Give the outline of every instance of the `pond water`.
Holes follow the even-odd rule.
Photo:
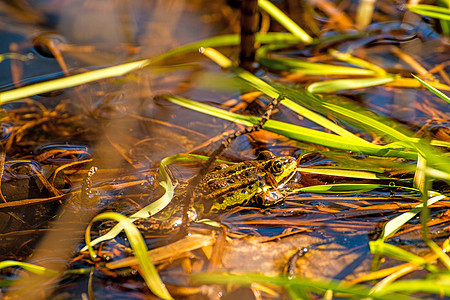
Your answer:
[[[1,148],[0,259],[27,262],[59,271],[58,275],[43,278],[14,267],[2,269],[1,280],[25,279],[32,292],[17,280],[1,289],[1,295],[50,299],[130,299],[154,298],[134,263],[120,268],[113,263],[132,255],[129,241],[123,233],[95,248],[99,256],[93,261],[84,247],[84,233],[88,223],[99,213],[109,211],[130,215],[161,197],[165,191],[159,186],[158,169],[161,159],[181,153],[212,154],[228,134],[241,130],[243,126],[182,107],[168,100],[168,95],[174,95],[246,115],[262,116],[271,98],[257,93],[232,72],[225,71],[195,50],[124,75],[34,95],[2,104]],[[351,281],[370,271],[373,262],[368,242],[380,237],[383,223],[421,203],[418,191],[410,192],[401,187],[413,188],[415,159],[383,157],[296,140],[268,131],[261,130],[234,139],[221,157],[227,161],[238,162],[254,160],[261,150],[270,150],[276,155],[294,155],[302,167],[331,168],[372,172],[382,179],[359,178],[353,173],[341,176],[299,172],[288,185],[288,189],[344,183],[353,184],[382,183],[386,188],[341,194],[302,192],[290,194],[283,203],[262,209],[254,205],[239,207],[212,217],[214,224],[190,223],[187,237],[174,232],[154,232],[146,222],[140,228],[148,248],[153,250],[193,237],[199,239],[193,248],[184,244],[168,257],[154,252],[158,272],[174,298],[213,299],[219,298],[268,299],[288,297],[281,289],[256,287],[239,289],[191,282],[189,274],[204,271],[249,272],[275,276],[283,273],[289,262],[294,266],[293,273],[300,278],[328,278]],[[0,92],[141,59],[154,58],[170,50],[208,37],[239,32],[239,12],[232,1],[147,1],[32,0],[6,2],[0,6],[1,37]],[[328,51],[334,49],[371,63],[396,76],[410,79],[411,72],[449,86],[449,44],[434,20],[424,18],[388,1],[378,1],[371,25],[359,32],[353,22],[357,2],[312,1],[301,5],[292,1],[275,1],[297,22],[319,41],[311,45],[296,44],[274,49],[269,58],[285,58],[349,66]],[[407,87],[409,80],[396,84],[379,85],[357,89],[344,89],[322,95],[326,103],[369,115],[395,129],[428,141],[442,141],[445,154],[449,140],[449,104],[418,85]],[[255,74],[282,87],[288,96],[291,88],[303,91],[312,82],[346,78],[360,79],[366,76],[322,75],[264,65],[262,61]],[[369,126],[358,126],[343,114],[327,114],[312,100],[310,108],[373,144],[384,145],[393,141]],[[418,255],[429,251],[420,237],[420,220],[415,218],[390,240],[394,244]],[[431,235],[439,244],[447,237],[447,201],[442,201],[432,210]],[[326,133],[327,129],[281,105],[270,118]],[[200,163],[185,162],[170,166],[171,177],[181,184],[199,173]],[[113,226],[112,221],[95,222],[92,233],[95,237],[104,234]],[[435,180],[431,188],[448,196],[449,187],[445,181]],[[239,56],[239,47],[221,47],[221,51],[236,61]],[[332,8],[350,17],[350,26],[331,13]],[[270,32],[283,30],[276,21],[271,21]],[[381,262],[384,268],[399,262],[388,258]],[[261,14],[261,30],[268,24],[269,16]],[[294,253],[306,247],[307,253],[293,260]],[[410,145],[400,144],[398,148],[409,150]],[[409,276],[419,278],[424,275],[419,272]]]

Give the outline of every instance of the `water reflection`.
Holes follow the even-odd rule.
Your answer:
[[[12,125],[11,125],[7,123],[3,123],[1,124],[0,125],[0,141],[5,141],[11,136],[12,130]]]
[[[66,164],[68,163],[86,160],[91,158],[90,149],[86,146],[82,145],[68,144],[60,144],[56,143],[54,144],[49,144],[40,146],[36,148],[35,152],[37,155],[36,159],[41,162],[45,163],[56,164]]]
[[[4,167],[7,174],[4,175],[3,180],[8,181],[8,175],[14,178],[25,178],[37,176],[37,172],[41,172],[42,167],[38,162],[31,160],[17,160],[13,161],[6,161]]]

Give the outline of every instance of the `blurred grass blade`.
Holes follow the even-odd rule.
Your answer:
[[[418,158],[416,162],[416,169],[414,174],[413,183],[414,188],[416,188],[421,191],[424,191],[426,182],[426,175],[425,171],[426,167],[426,160],[420,152],[418,154]]]
[[[385,76],[387,72],[382,68],[367,61],[353,56],[348,53],[343,53],[333,49],[329,49],[329,53],[338,59],[363,68],[371,71],[381,76]]]
[[[338,149],[380,156],[388,156],[401,157],[411,159],[417,159],[417,154],[413,152],[404,150],[399,151],[388,146],[390,145],[382,146],[366,142],[367,141],[360,142],[359,139],[352,139],[328,133],[274,120],[269,120],[264,126],[264,130],[271,131],[296,140],[317,144]],[[163,98],[178,105],[207,114],[247,126],[251,126],[260,122],[260,117],[241,115],[195,101],[172,95],[162,95]]]
[[[444,36],[450,36],[450,21],[441,19],[440,22],[442,32]],[[450,1],[448,0],[438,0],[437,3],[440,6],[446,8],[450,10]]]
[[[406,145],[405,143],[396,141],[404,141],[411,142],[415,144],[421,139],[412,137],[413,133],[405,127],[388,119],[375,115],[366,109],[359,106],[355,103],[342,98],[336,98],[336,96],[331,96],[313,95],[307,91],[298,88],[294,89],[283,85],[277,84],[276,88],[290,99],[294,99],[296,101],[313,108],[321,112],[325,115],[333,114],[333,116],[361,129],[370,132],[374,131],[379,134],[388,137],[395,142],[389,144],[389,148],[411,148],[411,144]],[[450,142],[438,140],[431,140],[431,145],[435,146],[450,147]]]
[[[399,141],[412,141],[415,140],[389,125],[377,120],[362,113],[357,112],[356,110],[337,105],[331,103],[323,102],[324,107],[328,108],[332,111],[340,114],[355,121],[361,125],[368,127],[392,138]],[[398,147],[405,147],[404,145],[398,144]]]
[[[319,168],[313,167],[303,168],[299,167],[301,168],[297,168],[297,171],[302,172],[318,174],[332,176],[348,177],[352,178],[367,179],[390,179],[386,177],[376,173],[370,172],[351,170],[342,169],[326,168]]]
[[[445,170],[438,170],[431,168],[426,167],[425,172],[428,176],[435,178],[445,179],[444,180],[450,181],[450,171],[449,169]]]
[[[421,88],[422,86],[420,82],[413,78],[395,77],[395,79],[394,80],[390,82],[385,84],[386,87],[409,88]],[[450,86],[436,81],[427,81],[423,80],[431,86],[437,89],[448,91],[450,91]]]
[[[290,278],[282,276],[270,276],[259,274],[244,273],[240,274],[236,274],[212,272],[192,274],[191,279],[196,283],[229,284],[250,285],[255,282],[271,286],[273,285],[281,287],[289,286],[290,292],[290,296],[294,296],[294,299],[301,299],[302,292],[307,288],[316,293],[323,293],[329,290],[333,291],[336,293],[344,293],[349,296],[350,299],[380,299],[391,300],[412,299],[407,296],[399,294],[387,295],[383,295],[383,297],[379,297],[377,293],[370,294],[370,291],[368,287],[361,285],[350,285],[340,281],[327,279],[317,280],[306,278]]]
[[[415,207],[409,211],[402,214],[396,217],[385,224],[382,235],[380,239],[384,241],[386,239],[397,232],[401,227],[414,217],[422,210],[423,204],[420,204]],[[445,198],[445,195],[438,195],[429,199],[427,205],[429,206]]]
[[[419,4],[417,5],[408,5],[407,8],[412,11],[419,14],[430,17],[437,18],[441,20],[445,20],[450,21],[450,12],[448,8],[440,7],[431,5],[423,4]]]
[[[330,80],[313,83],[307,87],[308,91],[314,94],[317,93],[329,93],[349,89],[356,89],[363,88],[381,85],[393,81],[393,77],[389,76],[390,77],[381,77],[358,79],[344,79]]]
[[[91,272],[89,273],[88,288],[88,299],[91,300],[96,300],[95,293],[94,295],[93,282],[94,272],[95,268],[93,267],[91,267]]]
[[[187,44],[171,50],[164,53],[159,56],[152,59],[152,64],[156,63],[176,55],[178,55],[190,52],[197,52],[201,48],[214,47],[235,46],[240,44],[240,34],[231,34],[229,35],[225,35],[213,37],[206,39]],[[284,44],[297,44],[302,41],[296,36],[291,33],[281,32],[267,32],[269,33],[262,34],[256,33],[256,42],[263,44],[279,43]]]
[[[23,87],[7,91],[0,92],[0,104],[21,99],[43,93],[72,87],[103,79],[122,76],[130,72],[150,65],[178,54],[190,52],[196,52],[201,47],[213,47],[239,45],[240,37],[236,34],[226,35],[203,40],[182,46],[167,52],[151,60],[147,59],[142,60],[96,70],[52,80]],[[257,34],[256,41],[260,43],[285,43],[292,44],[300,42],[299,38],[289,33],[268,33],[263,35]],[[18,57],[8,57],[9,58],[25,59],[22,56]]]
[[[155,201],[130,216],[129,219],[133,222],[139,219],[150,217],[161,211],[172,201],[177,183],[173,184],[167,171],[167,166],[176,162],[181,162],[201,160],[208,160],[207,156],[192,154],[179,154],[167,157],[161,160],[160,166],[158,172],[158,177],[159,183],[165,190],[164,195]],[[123,229],[122,223],[116,225],[109,231],[105,234],[91,241],[90,245],[93,246],[101,242],[115,238]],[[87,245],[80,250],[85,251],[89,249]],[[224,163],[230,163],[222,160],[217,161]]]
[[[3,269],[9,267],[20,267],[32,273],[39,275],[48,276],[52,276],[58,274],[59,272],[57,271],[32,264],[24,262],[10,260],[0,261],[0,269]]]
[[[182,254],[191,251],[204,247],[210,246],[214,244],[216,240],[215,235],[208,235],[192,234],[191,234],[182,239],[161,247],[150,250],[148,253],[153,262],[157,262],[166,260],[172,258],[178,257]],[[106,264],[106,267],[110,269],[115,269],[129,267],[137,265],[137,258],[134,256],[131,256],[111,262]]]
[[[450,97],[449,97],[437,89],[427,83],[416,76],[412,74],[412,76],[416,79],[424,86],[434,94],[444,100],[450,103]]]
[[[28,56],[17,53],[11,52],[10,53],[6,53],[0,54],[0,62],[2,62],[7,59],[11,59],[12,60],[14,59],[19,60],[24,62],[32,59],[33,56],[32,55]]]
[[[297,102],[292,101],[285,97],[281,104],[306,118],[342,136],[350,139],[354,139],[361,143],[371,144],[370,143],[362,139],[319,114],[315,113],[315,112],[304,107]],[[278,98],[283,94],[274,87],[251,73],[241,68],[232,68],[233,72],[240,78],[247,82],[251,86],[264,93],[271,98]],[[206,48],[202,53],[207,56],[222,67],[227,68],[232,65],[230,60],[214,49],[210,48]]]
[[[267,0],[258,0],[258,6],[270,15],[295,36],[297,36],[303,43],[308,44],[312,43],[313,41],[312,37],[310,36],[291,19],[273,4]]]
[[[414,263],[418,265],[422,266],[431,272],[436,272],[440,270],[436,266],[429,264],[426,260],[421,257],[407,251],[399,247],[389,244],[385,243],[380,240],[376,241],[370,241],[369,244],[371,252],[374,254],[388,256],[400,260]]]
[[[35,95],[60,89],[68,88],[102,79],[122,76],[131,71],[143,68],[149,64],[151,60],[143,60],[120,65],[87,72],[62,78],[52,80],[27,86],[3,92],[0,92],[0,104],[16,100]]]
[[[447,274],[447,276],[435,276],[435,278],[429,278],[414,280],[405,280],[394,282],[384,287],[379,291],[377,291],[377,295],[383,296],[395,292],[399,292],[412,294],[420,292],[427,293],[433,293],[441,296],[437,296],[437,298],[444,296],[450,296],[450,279]]]
[[[297,59],[289,58],[276,58],[260,57],[258,60],[260,64],[273,70],[283,71],[298,72],[307,75],[350,75],[369,76],[377,74],[374,71],[370,70],[352,67],[327,64],[319,63],[314,63],[302,61]]]
[[[359,31],[362,31],[371,23],[373,14],[375,9],[375,1],[369,0],[361,0],[358,5],[355,20],[356,26]]]
[[[143,277],[150,290],[157,296],[163,299],[172,299],[172,298],[158,274],[147,252],[148,250],[144,240],[138,229],[134,226],[129,218],[118,213],[112,212],[106,212],[98,215],[92,219],[87,228],[85,234],[85,241],[88,246],[91,257],[95,258],[96,256],[90,243],[91,241],[90,234],[90,230],[93,223],[100,220],[109,219],[114,220],[122,224],[128,240],[133,250]]]
[[[293,192],[316,193],[346,193],[344,194],[351,193],[360,193],[367,192],[373,190],[377,188],[384,188],[389,187],[388,185],[376,184],[329,184],[327,185],[319,185],[306,187],[294,190]]]
[[[160,185],[165,189],[165,193],[157,200],[148,205],[140,210],[129,217],[131,222],[135,221],[142,218],[147,218],[152,216],[162,210],[170,203],[173,198],[174,192],[176,185],[173,184],[166,170],[166,166],[168,161],[172,158],[170,157],[162,160],[160,170],[159,168]],[[80,251],[84,251],[88,250],[88,246],[92,247],[97,244],[104,241],[112,239],[118,235],[123,229],[123,223],[118,223],[107,233],[91,241],[89,245],[84,246]]]

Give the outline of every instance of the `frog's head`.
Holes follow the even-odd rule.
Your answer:
[[[272,186],[280,187],[287,183],[295,174],[297,169],[297,162],[295,158],[290,156],[283,156],[275,157],[271,152],[267,151],[262,151],[258,156],[258,158],[264,166],[264,169],[270,173],[275,182],[272,183]]]

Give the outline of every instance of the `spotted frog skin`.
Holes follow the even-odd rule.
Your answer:
[[[262,151],[258,156],[256,160],[246,161],[234,164],[223,164],[218,166],[213,170],[206,174],[199,184],[195,188],[193,193],[194,201],[193,207],[190,210],[193,220],[197,219],[208,218],[217,214],[225,212],[235,207],[244,206],[249,203],[262,207],[271,206],[279,203],[284,200],[285,196],[279,189],[285,185],[296,173],[297,165],[296,158],[289,156],[282,156],[276,157],[269,151]],[[180,209],[181,205],[175,205],[168,208],[153,217],[153,224],[156,219],[166,219],[156,227],[149,224],[150,219],[140,221],[138,227],[145,227],[152,230],[156,229],[161,230],[179,226],[181,223],[181,214]],[[173,199],[174,204],[180,201]]]
[[[258,156],[256,160],[246,161],[231,165],[221,165],[205,175],[194,191],[194,207],[198,215],[203,217],[224,212],[234,207],[247,205],[252,200],[253,204],[264,207],[274,205],[284,200],[284,196],[278,189],[284,185],[295,175],[297,167],[296,158],[288,156],[275,157],[270,151],[263,151]]]

